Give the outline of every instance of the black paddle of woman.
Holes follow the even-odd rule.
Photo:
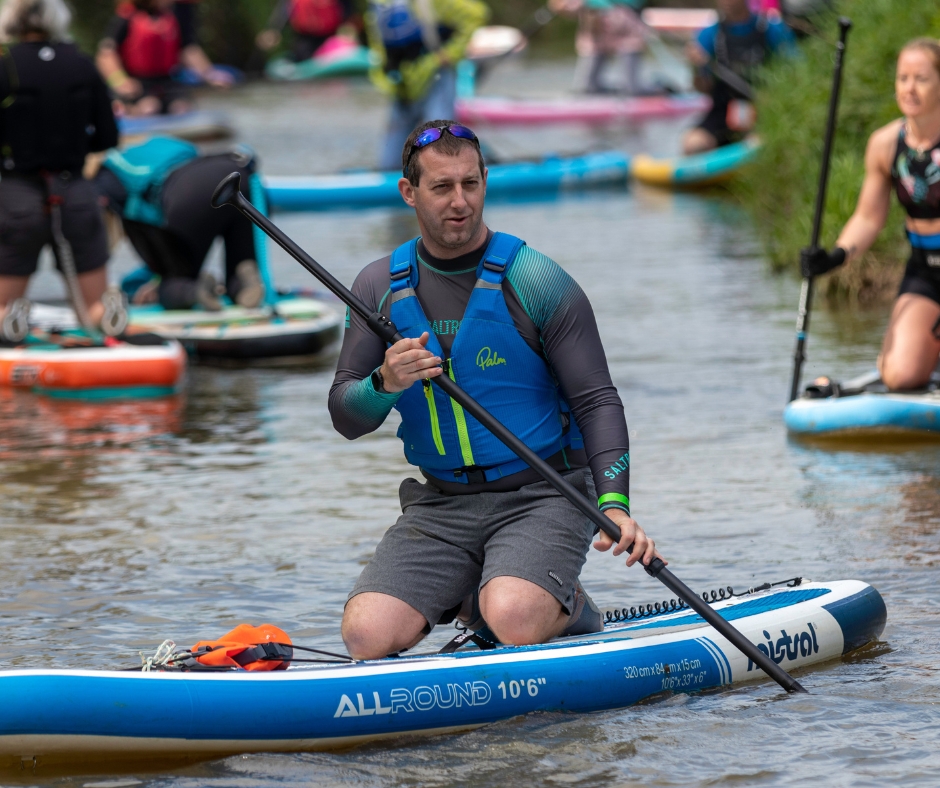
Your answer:
[[[370,309],[249,202],[240,191],[240,173],[232,173],[220,182],[212,198],[212,205],[217,208],[229,204],[237,208],[366,322],[370,329],[385,342],[392,344],[404,338],[389,318]],[[616,543],[620,541],[621,533],[617,525],[494,417],[447,375],[440,375],[431,380],[475,418],[499,440],[537,472]],[[658,579],[749,659],[789,692],[807,692],[798,682],[721,616],[706,602],[668,570],[661,559],[654,557],[644,569],[649,575]]]
[[[848,18],[840,17],[838,21],[840,29],[840,39],[836,46],[836,55],[822,158],[822,162],[816,200],[810,248],[814,249],[818,246],[825,200],[833,140],[836,124],[838,102],[841,85],[844,54],[848,32],[852,24]],[[796,323],[796,345],[789,401],[795,400],[799,394],[801,371],[805,356],[805,346],[808,330],[813,288],[813,276],[808,276],[803,279]]]

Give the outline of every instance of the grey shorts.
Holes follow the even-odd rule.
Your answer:
[[[537,482],[510,492],[487,492],[465,495],[446,495],[431,485],[409,478],[400,485],[401,518],[384,534],[371,561],[363,571],[348,598],[364,592],[384,593],[402,600],[423,614],[432,628],[476,588],[501,575],[525,579],[548,591],[570,614],[573,592],[595,530],[594,524],[546,482]],[[565,478],[590,500],[594,500],[594,483],[587,468],[566,473]]]
[[[42,177],[13,174],[4,174],[0,186],[0,276],[31,276],[36,271],[39,255],[44,246],[51,245],[58,263],[59,255],[53,242],[51,221],[47,204],[47,189]],[[95,270],[105,265],[109,256],[107,232],[101,215],[97,192],[90,182],[77,175],[68,180],[57,178],[57,190],[63,196],[62,215],[62,229],[72,248],[76,270],[80,274]]]

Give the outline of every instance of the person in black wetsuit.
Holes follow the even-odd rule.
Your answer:
[[[903,117],[875,131],[869,139],[865,159],[866,172],[857,207],[840,234],[832,253],[820,248],[803,250],[801,262],[804,276],[819,276],[846,262],[860,258],[872,245],[887,221],[892,190],[907,212],[906,227],[912,250],[886,332],[878,364],[883,382],[892,390],[919,389],[927,383],[940,358],[940,41],[921,37],[907,44],[898,57],[895,86],[897,101]]]
[[[107,293],[106,263],[109,257],[107,237],[94,188],[81,174],[87,154],[116,146],[118,134],[107,90],[90,58],[81,53],[74,44],[65,41],[71,14],[61,0],[7,0],[0,11],[0,34],[5,42],[0,53],[0,282],[0,307],[3,331],[8,340],[21,337],[29,307],[23,296],[43,246],[52,246],[59,267],[68,278],[73,301],[83,321],[99,325],[105,317],[105,328],[117,334],[126,318],[118,292]]]
[[[219,297],[224,292],[239,306],[253,308],[261,305],[265,292],[258,270],[252,224],[238,212],[214,210],[211,206],[211,197],[220,180],[236,170],[242,174],[242,189],[248,197],[249,179],[254,170],[254,162],[250,154],[235,152],[194,158],[161,175],[166,177],[160,188],[146,196],[158,204],[161,218],[159,225],[127,217],[127,189],[119,177],[121,171],[111,158],[105,160],[94,181],[107,207],[122,220],[124,232],[133,247],[156,278],[150,287],[148,282],[128,295],[134,303],[146,303],[156,300],[167,309],[183,309],[195,307],[216,311],[223,307]],[[223,238],[225,250],[225,285],[218,284],[212,274],[200,271],[216,237]],[[134,155],[131,149],[122,153],[127,157]]]
[[[458,617],[472,629],[515,645],[540,642],[560,634],[597,632],[604,624],[577,580],[595,527],[575,507],[428,380],[446,373],[616,522],[623,535],[614,555],[636,542],[627,564],[652,560],[656,548],[629,514],[629,440],[622,403],[612,382],[591,305],[578,285],[557,263],[510,235],[489,230],[482,219],[487,174],[475,134],[451,120],[439,120],[419,125],[405,142],[399,188],[406,203],[415,209],[422,235],[364,268],[351,290],[368,308],[389,315],[405,338],[388,348],[355,313],[350,315],[328,404],[335,428],[350,440],[378,429],[394,407],[402,416],[401,436],[407,461],[419,467],[425,482],[406,478],[399,489],[403,516],[387,531],[349,596],[343,620],[343,637],[352,657],[377,658],[412,646],[435,626]],[[612,541],[602,533],[594,547],[610,550]]]
[[[699,32],[697,38],[687,46],[687,57],[695,68],[694,84],[696,89],[711,96],[712,107],[695,127],[687,132],[683,141],[683,150],[686,155],[703,152],[741,140],[754,123],[751,86],[756,70],[775,53],[793,51],[794,37],[788,27],[778,18],[753,14],[746,0],[717,0],[720,22]]]

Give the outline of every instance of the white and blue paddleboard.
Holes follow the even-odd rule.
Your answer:
[[[889,392],[880,380],[876,370],[844,383],[836,395],[824,397],[804,396],[789,403],[784,410],[784,421],[788,430],[793,434],[824,437],[871,437],[879,435],[887,437],[940,437],[940,375],[934,374],[926,390],[908,393]]]
[[[536,711],[588,712],[626,707],[661,693],[691,692],[765,678],[763,673],[695,613],[685,608],[606,625],[604,632],[527,647],[499,647],[489,651],[468,650],[266,672],[138,672],[36,669],[0,672],[0,766],[125,760],[207,758],[247,752],[328,750],[403,735],[446,733],[470,729]],[[885,627],[886,609],[880,593],[861,581],[796,582],[800,585],[778,586],[713,603],[717,610],[787,671],[835,659],[878,638]]]

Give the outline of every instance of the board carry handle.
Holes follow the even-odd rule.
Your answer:
[[[404,339],[393,322],[385,315],[370,310],[367,306],[257,209],[240,191],[240,173],[234,172],[222,180],[216,189],[211,202],[215,209],[227,204],[238,209],[368,324],[369,328],[385,342],[391,344]],[[430,379],[475,418],[498,439],[539,474],[583,514],[616,543],[620,541],[621,532],[616,524],[460,387],[447,374]],[[789,692],[807,692],[801,685],[672,573],[661,559],[654,557],[644,569],[651,576],[659,580],[755,664]]]
[[[847,36],[853,22],[846,17],[840,17],[838,21],[840,32],[839,40],[836,46],[835,63],[830,97],[820,173],[815,205],[810,247],[815,248],[819,243],[830,165],[832,144],[836,126],[838,102],[841,87],[844,55],[846,47]],[[796,343],[789,401],[795,400],[799,394],[802,366],[805,359],[805,347],[808,330],[813,292],[813,276],[803,278],[801,289],[796,326]]]

